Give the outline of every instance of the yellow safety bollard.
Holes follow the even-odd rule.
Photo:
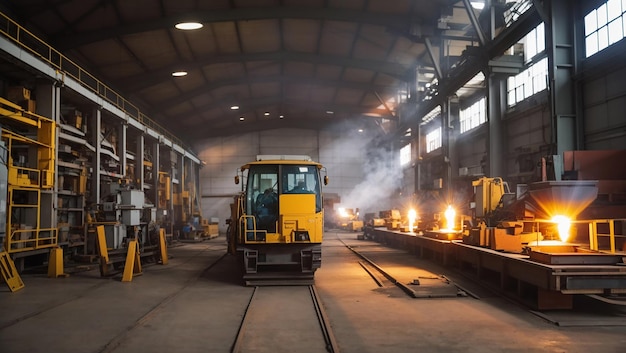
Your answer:
[[[131,240],[128,244],[128,250],[126,259],[122,278],[122,282],[131,282],[134,275],[138,275],[142,274],[142,271],[137,240]]]
[[[48,277],[52,278],[63,277],[68,277],[69,275],[64,273],[63,253],[63,249],[59,247],[50,249],[48,268]]]
[[[165,229],[161,228],[159,232],[159,247],[161,260],[161,264],[163,265],[167,265],[168,263],[168,258],[166,241],[165,236]]]

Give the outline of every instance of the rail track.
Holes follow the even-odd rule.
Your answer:
[[[330,353],[338,353],[339,349],[327,317],[321,303],[319,295],[314,285],[307,286],[283,286],[255,287],[242,319],[240,327],[230,352],[235,353],[260,350],[281,347],[281,351],[308,352],[318,352],[325,350]]]
[[[469,295],[475,297],[472,293],[462,288],[443,275],[436,276],[432,274],[421,279],[425,281],[435,281],[437,287],[441,288],[449,286],[454,286],[457,290],[421,290],[420,286],[420,279],[415,279],[413,283],[408,284],[404,283],[389,271],[385,269],[364,254],[348,244],[337,235],[337,239],[348,249],[364,261],[359,261],[359,265],[366,271],[379,287],[384,287],[383,282],[376,276],[375,271],[381,274],[384,278],[403,291],[407,295],[412,298],[433,298],[456,297],[464,297]],[[416,290],[413,288],[420,288],[420,290]]]

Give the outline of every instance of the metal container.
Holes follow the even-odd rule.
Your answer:
[[[597,180],[572,180],[570,181],[548,181],[529,184],[528,189],[529,194],[542,211],[546,213],[546,218],[551,218],[556,215],[563,215],[574,218],[596,199],[598,193]]]

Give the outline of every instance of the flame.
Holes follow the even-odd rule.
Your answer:
[[[417,213],[414,209],[410,209],[408,212],[409,224],[409,231],[412,232],[413,232],[415,221],[417,218]]]
[[[444,213],[444,214],[446,221],[446,229],[451,230],[453,230],[455,225],[455,217],[456,213],[454,209],[453,209],[451,205],[449,205]]]
[[[571,220],[567,217],[562,215],[557,215],[552,218],[552,221],[556,223],[557,225],[558,233],[559,237],[562,242],[566,242],[568,240],[569,236],[569,232],[571,224]]]

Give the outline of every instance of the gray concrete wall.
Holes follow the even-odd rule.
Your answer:
[[[367,145],[371,139],[366,135],[351,132],[341,133],[296,129],[279,129],[204,140],[194,146],[200,159],[207,164],[200,170],[200,181],[202,214],[204,218],[218,217],[220,222],[219,227],[222,234],[227,230],[225,222],[230,216],[230,205],[234,197],[242,188],[234,183],[234,177],[242,164],[255,160],[257,154],[275,154],[308,155],[314,160],[323,164],[330,180],[330,184],[322,189],[326,193],[338,193],[344,202],[361,202],[354,196],[362,194],[362,184],[370,173],[363,169],[367,166]],[[345,206],[354,208],[363,207],[359,204]]]
[[[584,138],[585,150],[626,149],[626,84],[626,68],[622,67],[606,75],[592,79],[585,83],[583,87]]]

